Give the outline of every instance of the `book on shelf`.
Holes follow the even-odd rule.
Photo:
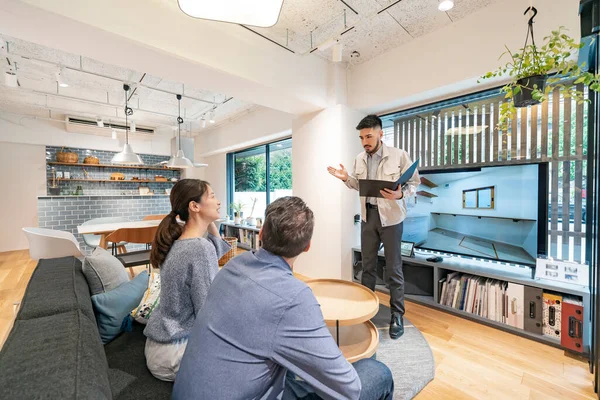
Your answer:
[[[571,335],[570,339],[565,338],[563,345],[581,351],[581,340],[579,336],[583,322],[579,322],[583,314],[581,298],[576,296],[568,297],[553,293],[546,293],[541,289],[505,281],[457,272],[451,272],[438,281],[439,304],[516,328],[541,335],[562,339],[565,330],[569,330]],[[573,306],[569,309],[569,317],[565,317],[564,305],[568,299]],[[562,319],[571,317],[567,322]]]

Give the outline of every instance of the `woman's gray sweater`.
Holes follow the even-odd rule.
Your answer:
[[[218,271],[218,260],[231,248],[229,244],[220,238],[209,233],[207,238],[199,238],[176,240],[173,244],[165,260],[160,268],[161,281],[160,302],[152,314],[144,331],[145,336],[157,342],[168,343],[187,338],[196,318],[204,303],[210,286]]]

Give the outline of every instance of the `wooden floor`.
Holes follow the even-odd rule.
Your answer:
[[[596,399],[593,389],[593,375],[589,374],[587,362],[566,354],[561,350],[423,306],[407,302],[406,317],[422,332],[432,349],[436,363],[436,378],[415,398],[419,400],[434,399]],[[36,263],[29,259],[27,251],[0,253],[0,348],[11,328],[14,317],[14,303],[21,300]],[[389,296],[379,293],[380,301],[389,306]]]

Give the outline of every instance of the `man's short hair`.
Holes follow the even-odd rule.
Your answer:
[[[312,237],[314,226],[314,214],[301,198],[294,196],[286,196],[276,200],[267,207],[265,214],[265,220],[262,229],[262,248],[272,253],[283,257],[292,258],[297,256],[303,252],[309,244]]]
[[[374,115],[368,115],[362,119],[356,127],[356,130],[359,130],[373,128],[382,128],[382,121],[378,116]]]

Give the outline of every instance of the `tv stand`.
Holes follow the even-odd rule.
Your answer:
[[[403,265],[405,281],[405,299],[423,305],[446,312],[511,333],[566,350],[561,344],[559,340],[552,337],[534,333],[448,306],[439,303],[439,299],[442,289],[440,283],[449,273],[457,272],[514,283],[553,292],[575,296],[581,299],[584,305],[583,354],[587,355],[590,351],[591,335],[590,323],[591,317],[590,293],[589,288],[579,285],[558,282],[542,279],[534,279],[532,275],[534,268],[513,264],[507,265],[494,262],[426,251],[417,250],[415,257],[403,257]],[[353,247],[353,278],[354,282],[360,282],[360,274],[356,274],[356,268],[362,260],[361,247]],[[389,295],[389,291],[382,280],[378,278],[376,290]],[[378,254],[378,269],[385,268],[385,259],[383,249]],[[444,258],[442,262],[430,262],[425,259],[433,255],[440,255]]]

